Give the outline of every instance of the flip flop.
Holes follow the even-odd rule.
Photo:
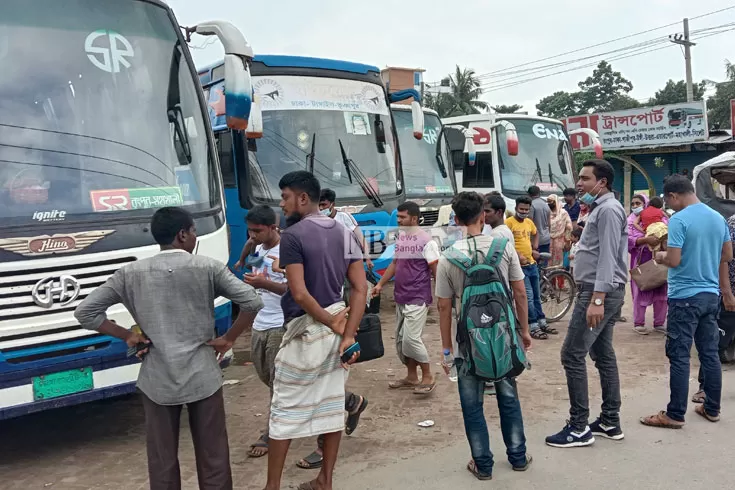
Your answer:
[[[533,459],[530,453],[526,453],[526,463],[522,466],[517,466],[519,467],[514,466],[512,467],[513,471],[515,471],[522,472],[527,470],[531,464],[533,460]]]
[[[474,460],[470,460],[470,461],[467,465],[467,470],[471,472],[478,480],[492,480],[492,475],[488,475],[483,473],[480,473],[475,464]]]
[[[362,397],[362,401],[355,413],[349,413],[346,422],[345,433],[350,436],[354,431],[358,425],[361,413],[367,408],[368,402],[366,398]]]
[[[538,329],[530,332],[530,334],[533,339],[540,340],[544,340],[548,339],[548,334],[545,332],[540,328]]]
[[[323,456],[315,451],[307,456],[297,463],[297,467],[304,469],[314,469],[321,468],[323,461]],[[311,485],[311,482],[306,482],[310,485]],[[306,463],[307,464],[302,464],[302,461]],[[304,487],[308,489],[312,487]]]
[[[653,415],[639,419],[643,425],[654,427],[674,429],[680,429],[684,427],[685,423],[672,420],[667,416],[665,411],[661,411]]]
[[[540,327],[541,330],[547,334],[556,335],[558,334],[558,330],[554,328],[547,325]]]
[[[701,404],[705,402],[705,394],[703,390],[698,390],[693,396],[691,400],[694,403]]]
[[[268,453],[268,442],[266,437],[265,439],[265,434],[262,434],[256,443],[250,445],[250,450],[247,455],[252,458],[258,458],[264,456]],[[253,452],[255,448],[263,448],[266,450],[261,454],[256,454]]]
[[[719,415],[713,416],[707,413],[704,408],[704,405],[699,405],[695,407],[695,413],[701,416],[707,420],[714,423],[714,422],[718,422],[720,420],[720,416]]]
[[[430,393],[434,391],[436,385],[436,381],[435,381],[430,384],[427,385],[423,384],[417,385],[414,389],[413,394],[420,395],[430,394]]]
[[[418,382],[414,383],[410,382],[405,378],[398,380],[389,383],[389,388],[394,389],[412,389],[420,385]]]
[[[304,482],[300,484],[297,488],[297,490],[319,490],[314,486],[312,481],[307,481],[309,482]]]

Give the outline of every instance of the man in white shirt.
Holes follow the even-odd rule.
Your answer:
[[[277,229],[277,217],[275,211],[265,204],[251,208],[246,217],[246,221],[250,238],[256,246],[254,253],[245,259],[245,265],[250,267],[252,272],[244,275],[244,281],[256,289],[260,295],[264,306],[258,313],[252,327],[251,358],[260,380],[270,388],[272,397],[272,388],[275,369],[275,358],[285,332],[283,312],[281,306],[281,296],[288,290],[284,273],[274,271],[274,264],[280,258],[280,235]],[[249,457],[261,457],[268,453],[268,429],[266,425],[266,430],[255,443],[250,446]]]
[[[366,264],[369,269],[373,269],[373,264],[369,256],[369,250],[367,242],[355,219],[351,214],[336,210],[335,204],[336,200],[336,192],[330,189],[323,189],[320,195],[319,208],[322,215],[327,216],[341,223],[356,235],[363,250]]]

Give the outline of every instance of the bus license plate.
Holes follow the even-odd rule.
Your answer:
[[[90,391],[94,388],[93,377],[93,372],[91,367],[84,367],[71,370],[48,374],[32,378],[34,401],[45,400],[86,391]]]

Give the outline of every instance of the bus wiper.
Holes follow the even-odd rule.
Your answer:
[[[311,173],[313,174],[314,170],[315,148],[316,133],[313,133],[312,140],[311,148],[311,152],[307,155],[307,170]]]
[[[354,173],[355,179],[365,194],[371,201],[375,208],[383,207],[384,203],[377,192],[373,188],[355,162],[347,157],[344,147],[340,139],[338,141],[343,162],[350,183],[353,183],[352,176]]]
[[[441,139],[444,133],[444,127],[440,131],[439,136],[437,140],[435,156],[439,170],[443,178],[448,178],[446,166],[443,160],[441,149]]]

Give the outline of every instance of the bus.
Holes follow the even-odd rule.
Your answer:
[[[424,118],[424,134],[422,139],[418,140],[412,134],[411,108],[402,104],[391,104],[391,109],[397,130],[403,167],[403,174],[406,198],[417,203],[421,208],[420,226],[434,226],[439,219],[441,208],[449,206],[457,190],[455,175],[448,144],[438,113],[431,109],[423,108]],[[448,210],[445,214],[450,215]]]
[[[544,117],[519,114],[475,114],[441,119],[448,134],[458,190],[478,191],[483,194],[493,191],[499,191],[506,201],[507,210],[515,209],[515,198],[526,195],[529,187],[535,185],[540,188],[542,195],[547,196],[553,193],[561,195],[565,188],[575,188],[577,172],[568,136],[579,133],[588,135],[597,157],[602,157],[602,147],[597,133],[587,128],[581,128],[568,132],[560,121]]]
[[[76,306],[124,265],[159,253],[148,226],[155,209],[175,204],[193,213],[198,233],[196,253],[227,261],[228,248],[221,175],[206,106],[187,43],[192,34],[215,35],[224,46],[229,83],[227,87],[227,122],[232,128],[246,129],[253,95],[248,67],[253,51],[238,29],[226,22],[210,22],[189,28],[180,27],[170,7],[162,0],[119,0],[114,2],[25,0],[0,3],[0,56],[6,69],[0,80],[0,419],[132,393],[141,367],[136,357],[127,357],[127,343],[80,327],[73,315]],[[217,336],[231,327],[231,303],[220,296],[215,303]],[[135,320],[122,304],[109,309],[109,319],[124,328],[135,329]]]
[[[351,213],[366,236],[373,256],[374,272],[381,276],[392,259],[386,252],[390,234],[385,231],[398,225],[396,207],[406,199],[398,138],[388,102],[415,98],[411,105],[414,138],[423,138],[423,115],[418,104],[419,96],[415,89],[387,95],[378,67],[345,61],[306,57],[274,55],[256,55],[251,66],[254,91],[254,106],[261,115],[262,125],[244,133],[228,129],[221,118],[222,84],[226,82],[221,62],[202,68],[198,72],[202,86],[210,101],[210,113],[221,163],[227,202],[227,218],[231,235],[230,266],[235,264],[248,237],[245,216],[254,205],[263,204],[278,208],[280,200],[279,180],[286,173],[297,170],[308,170],[317,176],[323,188],[330,188],[336,192],[338,210]]]

